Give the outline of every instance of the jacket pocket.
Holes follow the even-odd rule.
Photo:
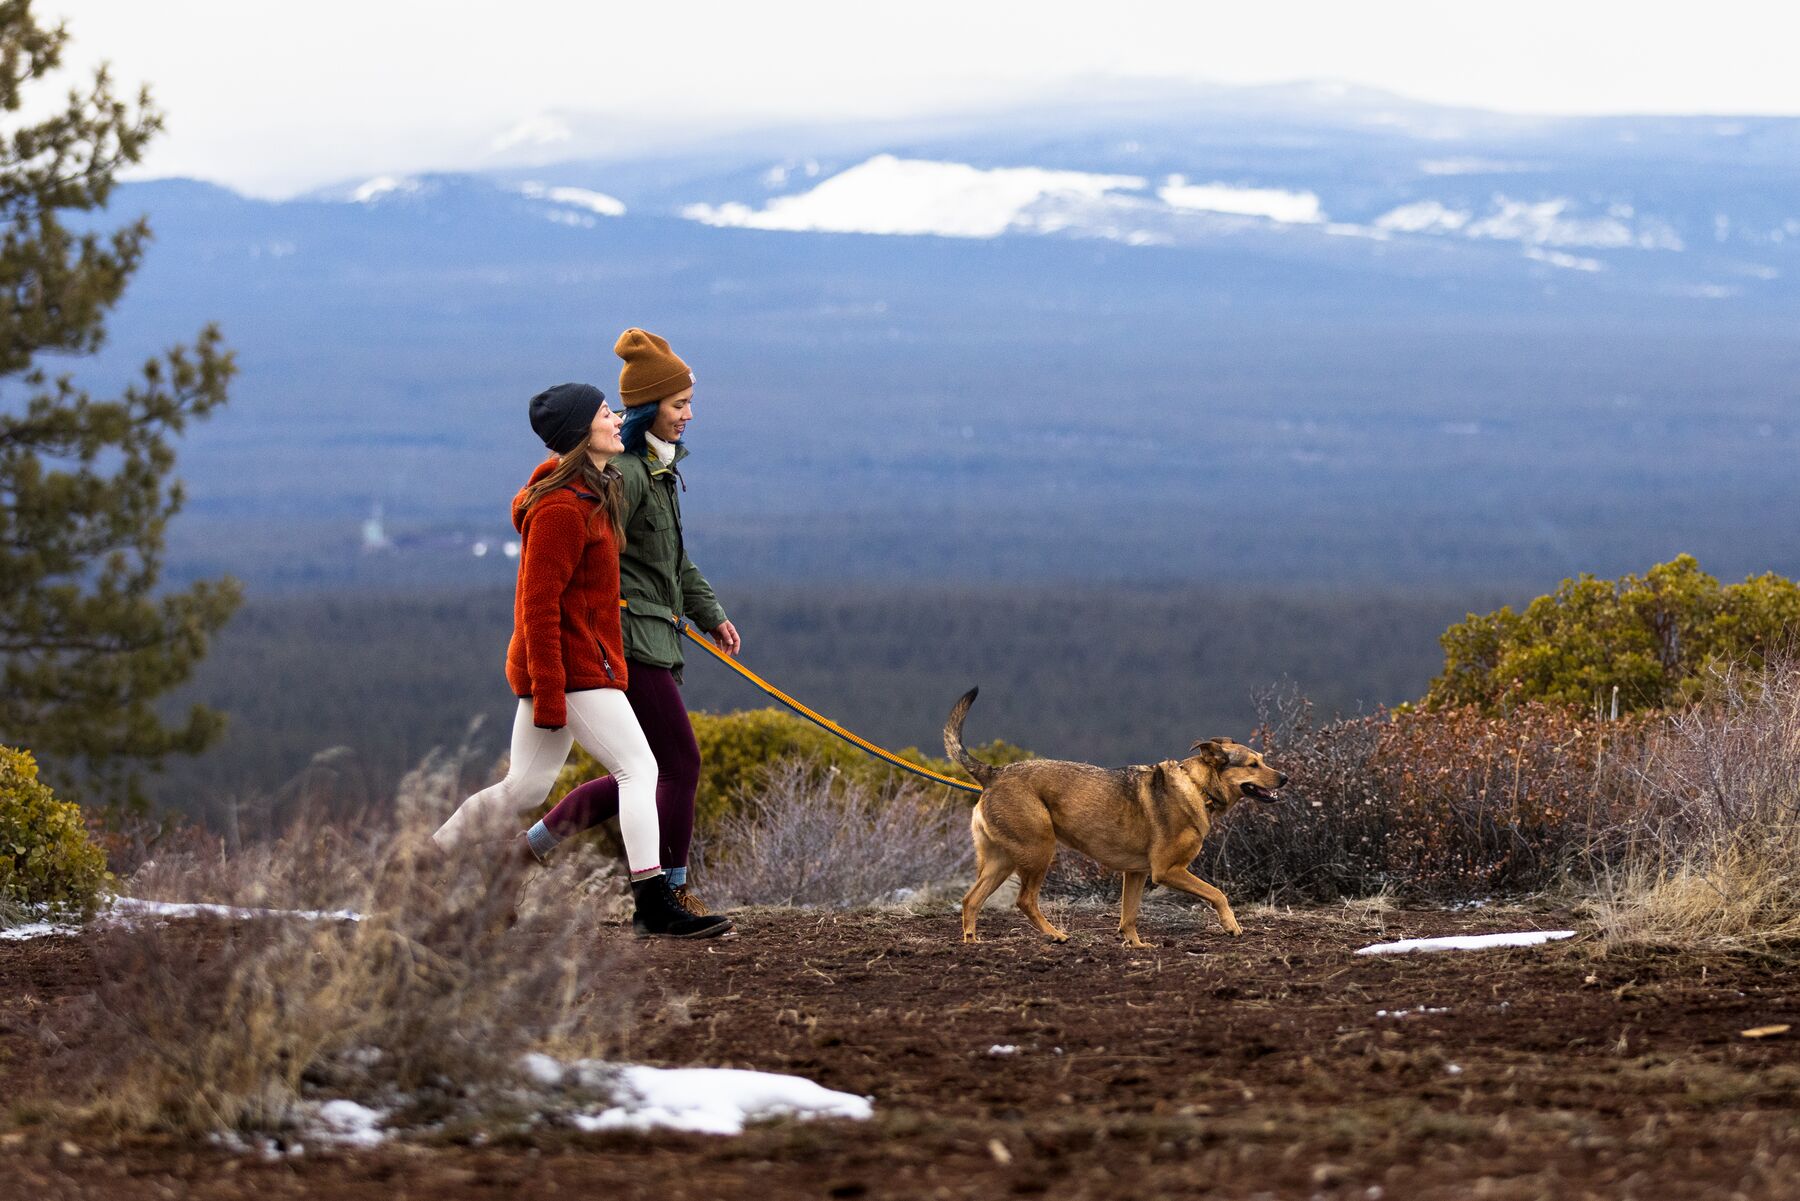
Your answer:
[[[616,676],[605,647],[604,643],[596,633],[594,637],[596,648],[605,676],[609,681],[616,680]],[[589,624],[590,630],[597,629],[596,611],[589,609]]]

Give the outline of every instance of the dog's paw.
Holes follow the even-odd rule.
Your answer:
[[[973,931],[965,931],[962,938],[963,943],[968,944],[978,943],[982,941],[978,935]]]
[[[1228,919],[1224,925],[1225,932],[1232,937],[1242,937],[1244,932],[1241,926],[1234,920]]]
[[[1128,948],[1133,949],[1153,949],[1156,944],[1149,943],[1141,939],[1134,936],[1123,940],[1123,945]]]
[[[1063,931],[1058,930],[1049,932],[1048,937],[1050,941],[1056,944],[1064,944],[1068,943],[1070,938],[1069,934]]]

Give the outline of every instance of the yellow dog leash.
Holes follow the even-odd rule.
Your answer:
[[[982,790],[977,786],[945,776],[910,762],[848,730],[796,700],[718,648],[680,615],[672,615],[670,619],[679,631],[704,649],[712,656],[784,706],[828,732],[868,754],[894,767],[947,787],[977,794]],[[621,599],[621,608],[626,608],[626,602]]]

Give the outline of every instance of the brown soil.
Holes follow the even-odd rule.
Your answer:
[[[1105,909],[1069,906],[1051,915],[1077,934],[1070,946],[1048,946],[1007,909],[984,914],[985,943],[962,946],[953,914],[755,912],[741,916],[742,936],[711,944],[634,946],[644,970],[634,1054],[642,1061],[785,1071],[876,1099],[874,1122],[764,1125],[739,1138],[590,1136],[550,1128],[480,1146],[406,1144],[275,1160],[141,1138],[109,1142],[28,1123],[0,1135],[0,1198],[540,1197],[997,1197],[1656,1198],[1800,1198],[1800,1033],[1747,1040],[1745,1028],[1800,1021],[1800,979],[1789,960],[1647,952],[1602,957],[1592,939],[1529,949],[1382,957],[1353,956],[1367,941],[1432,934],[1578,925],[1564,913],[1240,910],[1247,937],[1228,940],[1209,913],[1158,900],[1144,914],[1150,952],[1119,947]],[[0,943],[0,1094],[29,1116],[33,1097],[53,1096],[81,1047],[54,1044],[52,1014],[88,1003],[96,979],[82,938]]]

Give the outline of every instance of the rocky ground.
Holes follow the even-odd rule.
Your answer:
[[[1076,934],[1070,945],[1049,946],[1008,909],[984,914],[985,942],[964,946],[951,912],[746,912],[740,937],[706,944],[632,944],[620,928],[599,933],[642,967],[631,1046],[641,1063],[745,1067],[794,1074],[875,1100],[872,1122],[770,1123],[738,1136],[583,1134],[549,1125],[475,1145],[421,1139],[271,1158],[154,1138],[119,1139],[32,1120],[75,1074],[85,1048],[49,1034],[57,1017],[88,1004],[97,982],[87,934],[0,943],[0,1087],[13,1119],[0,1127],[0,1194],[9,1199],[108,1198],[634,1196],[665,1198],[1174,1197],[1779,1199],[1800,1196],[1800,1033],[1746,1038],[1744,1030],[1800,1022],[1800,977],[1789,958],[1643,951],[1605,955],[1591,936],[1525,949],[1358,957],[1356,947],[1397,937],[1583,926],[1569,913],[1487,908],[1450,912],[1370,908],[1239,911],[1247,936],[1227,939],[1210,913],[1157,897],[1141,924],[1153,950],[1120,947],[1108,909],[1069,903],[1051,914]],[[194,923],[195,955],[205,956],[218,927]]]

